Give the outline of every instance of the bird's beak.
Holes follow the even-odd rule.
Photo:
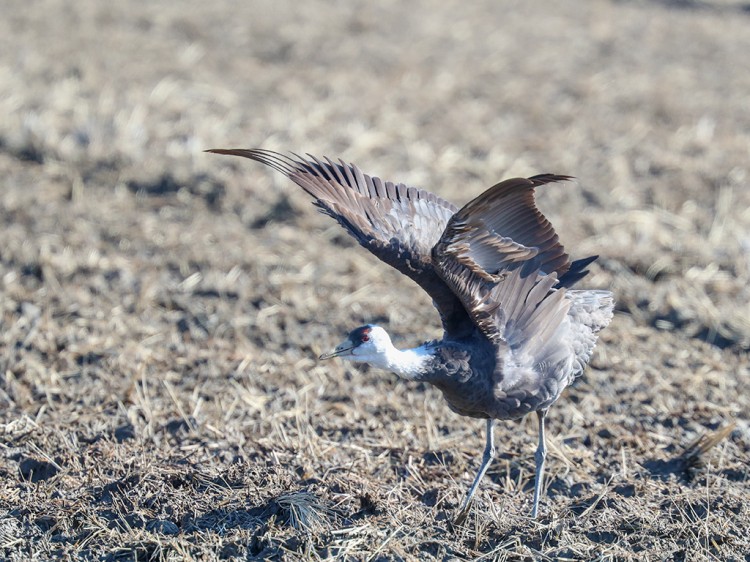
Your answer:
[[[351,355],[351,351],[355,346],[350,340],[346,340],[337,346],[333,351],[320,355],[319,359],[324,360],[329,359],[335,357],[345,357]]]

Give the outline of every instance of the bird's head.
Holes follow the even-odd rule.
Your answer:
[[[373,363],[377,364],[381,358],[385,356],[389,350],[393,348],[390,337],[384,329],[378,326],[370,325],[365,325],[354,330],[349,334],[346,340],[341,343],[332,351],[321,355],[319,359],[329,359],[335,357],[339,357],[353,361]]]

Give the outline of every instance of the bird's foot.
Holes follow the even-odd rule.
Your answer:
[[[470,511],[471,506],[473,502],[466,502],[461,508],[454,519],[452,523],[456,526],[462,525],[465,521]]]

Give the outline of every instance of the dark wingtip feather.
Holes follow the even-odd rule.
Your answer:
[[[204,152],[243,157],[259,162],[272,168],[289,177],[296,172],[301,171],[300,165],[305,162],[298,162],[288,156],[271,150],[261,149],[241,149],[236,148],[232,149],[209,149]]]
[[[571,265],[571,270],[580,270],[586,267],[598,259],[600,255],[595,255],[573,261]]]
[[[560,287],[571,287],[576,283],[587,275],[589,271],[586,267],[595,261],[599,256],[595,255],[577,260],[572,262],[568,271],[560,277],[557,286]]]
[[[576,178],[573,176],[552,174],[550,173],[544,173],[527,178],[535,185],[533,186],[539,186],[544,184],[557,182],[570,181],[574,180]]]

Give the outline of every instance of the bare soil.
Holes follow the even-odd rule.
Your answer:
[[[750,552],[750,387],[748,367],[750,344],[750,9],[742,2],[643,1],[295,2],[30,0],[4,3],[0,29],[0,559],[179,560],[259,559],[426,560],[747,560]],[[426,188],[461,205],[501,178],[547,172],[575,175],[578,182],[542,188],[538,200],[573,256],[602,255],[583,285],[615,291],[619,314],[602,336],[591,367],[550,412],[547,488],[538,521],[530,520],[535,420],[500,424],[499,458],[489,471],[467,524],[455,529],[449,523],[474,475],[483,446],[483,423],[451,414],[436,390],[316,357],[361,323],[380,323],[405,347],[440,335],[438,317],[421,289],[359,248],[288,181],[257,164],[204,154],[211,147],[261,147],[346,158],[372,174]]]

